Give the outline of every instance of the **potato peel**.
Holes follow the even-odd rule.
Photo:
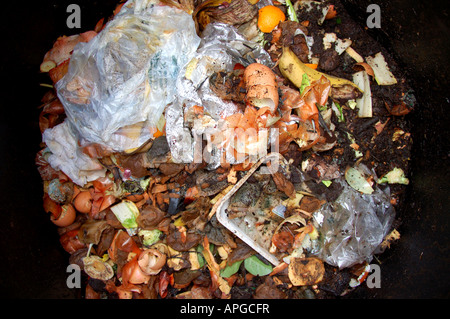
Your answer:
[[[306,258],[291,258],[288,269],[288,275],[291,282],[295,286],[308,286],[316,284],[322,281],[325,273],[324,263],[319,259],[315,257],[308,257]]]

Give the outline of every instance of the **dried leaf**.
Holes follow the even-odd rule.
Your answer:
[[[362,193],[367,194],[372,194],[374,190],[367,180],[364,177],[363,173],[357,169],[352,167],[351,167],[346,170],[345,175],[345,179],[350,186],[354,189]]]
[[[231,289],[227,281],[223,279],[220,275],[220,268],[218,264],[216,262],[210,250],[209,243],[207,236],[205,236],[203,242],[203,255],[206,261],[211,274],[211,278],[213,281],[213,286],[218,284],[218,287],[222,292],[223,293],[227,295],[230,293]]]
[[[278,226],[274,232],[275,233],[277,233],[285,223],[290,222],[288,223],[294,224],[294,223],[298,225],[301,224],[304,226],[307,224],[305,219],[299,215],[295,214],[294,214],[283,220]]]
[[[273,179],[278,189],[283,192],[289,197],[291,198],[295,198],[296,194],[295,188],[293,184],[280,172],[275,172],[277,173],[272,174]]]
[[[198,244],[201,240],[201,236],[198,234],[190,232],[189,231],[185,233],[185,238],[184,236],[183,238],[184,234],[174,227],[169,234],[166,239],[167,240],[167,244],[173,249],[177,251],[187,251]]]

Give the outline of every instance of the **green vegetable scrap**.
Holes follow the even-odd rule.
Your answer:
[[[404,171],[400,168],[397,168],[397,167],[392,170],[383,176],[382,178],[378,179],[377,183],[382,184],[382,183],[397,184],[409,185],[409,180],[405,175]]]
[[[142,241],[143,245],[148,246],[150,246],[159,241],[160,237],[162,234],[162,232],[161,231],[157,229],[151,230],[147,230],[141,229],[140,231],[139,229],[138,235],[142,237]]]
[[[289,19],[289,20],[297,22],[299,22],[297,15],[296,15],[294,7],[291,1],[289,0],[285,0],[285,3],[287,7],[287,12]]]
[[[135,235],[138,225],[136,220],[140,213],[135,203],[129,200],[124,200],[121,202],[111,207],[111,210],[119,221],[127,231],[131,235]]]
[[[305,88],[311,85],[310,84],[310,83],[308,75],[305,72],[302,77],[302,80],[301,85],[299,90],[300,92],[300,94],[302,94]]]
[[[244,260],[244,266],[247,271],[253,275],[258,276],[265,276],[271,273],[273,269],[274,268],[270,265],[263,262],[257,257],[253,255]]]
[[[241,261],[237,261],[232,264],[227,266],[223,269],[222,269],[220,273],[221,277],[227,278],[230,277],[236,273],[239,269],[241,264],[242,264],[243,260],[239,260]]]

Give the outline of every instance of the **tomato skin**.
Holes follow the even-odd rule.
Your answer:
[[[242,64],[238,63],[236,63],[233,69],[236,70],[244,70],[245,68]]]

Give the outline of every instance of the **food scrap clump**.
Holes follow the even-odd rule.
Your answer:
[[[340,1],[267,1],[225,0],[152,1],[130,0],[119,4],[110,18],[100,20],[95,29],[75,36],[58,38],[40,65],[41,72],[48,72],[52,88],[43,98],[39,124],[43,138],[43,147],[36,156],[36,164],[43,182],[43,206],[60,237],[60,243],[69,255],[69,262],[83,269],[83,286],[86,298],[212,299],[217,298],[330,298],[348,294],[362,283],[375,257],[400,239],[395,209],[402,204],[408,179],[411,139],[408,115],[415,108],[415,99],[402,71],[387,51],[371,38],[349,17]],[[186,26],[166,30],[164,20],[169,15],[186,22]]]

